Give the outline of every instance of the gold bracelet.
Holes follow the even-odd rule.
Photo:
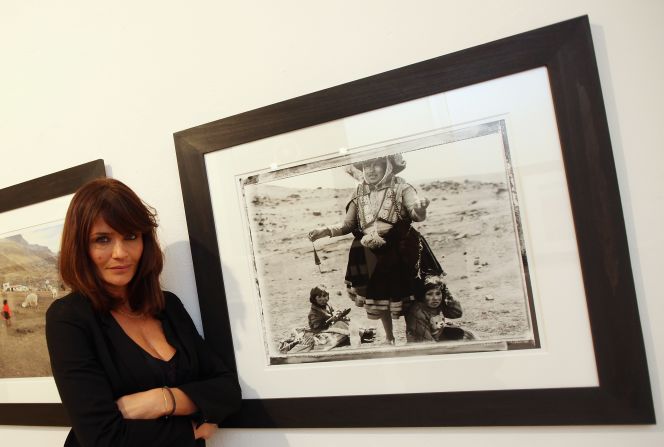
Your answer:
[[[162,386],[161,392],[162,390],[162,394],[164,401],[164,413],[165,415],[168,414],[168,402],[167,398],[166,393],[163,387]]]
[[[165,387],[162,387],[162,393],[164,390],[167,391],[171,398],[172,402],[172,406],[171,411],[167,414],[164,416],[167,418],[171,416],[175,413],[176,407],[176,400],[174,394],[171,389],[167,386],[163,386]],[[165,398],[165,393],[164,396]]]

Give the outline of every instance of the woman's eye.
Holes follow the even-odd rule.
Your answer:
[[[108,243],[110,240],[108,236],[99,236],[94,239],[95,244],[96,243],[101,243],[99,244]]]
[[[133,233],[126,235],[125,238],[127,240],[135,240],[137,239],[137,235]]]

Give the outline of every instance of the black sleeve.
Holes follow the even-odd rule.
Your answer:
[[[125,420],[117,407],[106,373],[100,362],[94,345],[90,319],[64,298],[53,303],[46,314],[46,336],[53,374],[62,402],[70,417],[73,430],[80,445],[86,447],[139,447],[152,446],[166,447],[195,446],[195,441],[190,417],[172,417],[167,419],[145,420]]]
[[[195,404],[199,410],[199,422],[210,422],[219,424],[228,416],[238,411],[241,404],[241,390],[235,373],[228,368],[222,360],[206,343],[197,331],[195,326],[186,310],[178,298],[170,293],[166,293],[167,306],[171,306],[174,313],[173,317],[179,319],[178,330],[185,330],[193,338],[198,364],[198,380],[178,386]]]

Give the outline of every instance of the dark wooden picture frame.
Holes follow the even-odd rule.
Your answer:
[[[0,190],[0,213],[29,206],[74,193],[80,186],[89,181],[106,175],[104,161],[100,159],[93,161],[4,188]],[[0,403],[0,425],[61,426],[69,426],[69,420],[61,403]]]
[[[226,424],[233,427],[372,427],[600,424],[647,424],[655,421],[650,384],[611,145],[588,17],[580,17],[310,94],[178,132],[174,136],[205,337],[229,364],[235,364],[233,346],[204,155],[261,139],[541,67],[548,69],[581,266],[599,383],[594,387],[445,392],[439,393],[262,399],[244,399],[241,411]],[[383,409],[409,408],[408,412]]]

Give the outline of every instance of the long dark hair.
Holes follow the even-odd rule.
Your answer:
[[[59,268],[62,279],[74,292],[78,292],[87,297],[98,312],[107,312],[119,305],[119,300],[112,296],[98,276],[89,255],[90,233],[93,224],[99,216],[109,225],[120,234],[141,233],[143,240],[143,252],[135,274],[127,288],[127,298],[131,309],[155,315],[164,308],[164,299],[159,282],[159,276],[163,268],[163,255],[156,236],[157,223],[155,210],[147,205],[125,184],[115,179],[105,178],[91,181],[80,188],[75,194],[69,206],[66,216],[62,235]]]

